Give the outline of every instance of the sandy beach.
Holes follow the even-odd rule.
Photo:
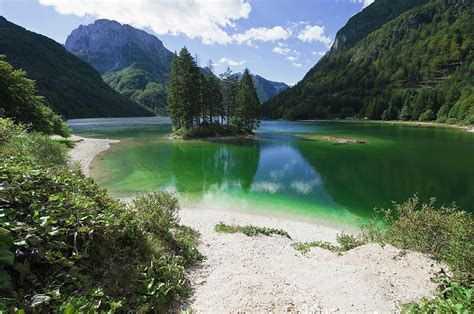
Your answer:
[[[75,147],[69,151],[69,156],[73,162],[79,162],[81,169],[85,176],[89,176],[90,165],[93,159],[100,153],[109,149],[111,145],[120,142],[119,140],[104,139],[88,138],[74,135],[69,138],[75,143]]]
[[[304,254],[295,250],[291,245],[294,241],[328,241],[336,244],[336,237],[341,231],[321,224],[309,223],[287,219],[226,211],[186,208],[180,211],[181,222],[198,230],[201,234],[199,249],[208,258],[190,272],[190,285],[193,289],[193,295],[189,299],[181,301],[180,309],[190,309],[198,313],[237,312],[398,312],[401,304],[435,294],[436,284],[431,280],[444,266],[419,253],[400,250],[389,245],[367,244],[339,255],[323,249],[315,248]],[[80,162],[83,170],[88,175],[89,164],[97,154],[108,149],[116,141],[85,138],[70,151],[71,160]],[[284,229],[291,235],[291,239],[279,236],[263,236],[249,237],[243,234],[222,234],[214,231],[214,226],[221,221],[228,224],[265,226]]]

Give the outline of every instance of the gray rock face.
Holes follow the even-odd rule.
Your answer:
[[[77,55],[92,65],[102,74],[117,71],[129,66],[135,62],[143,62],[153,64],[157,71],[162,71],[169,72],[170,65],[173,54],[169,50],[164,47],[162,42],[155,36],[141,30],[136,29],[129,25],[123,25],[115,21],[100,19],[91,24],[85,26],[81,25],[70,34],[65,43],[65,48],[69,51]]]

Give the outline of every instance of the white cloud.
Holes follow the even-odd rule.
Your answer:
[[[312,51],[312,55],[319,56],[324,56],[326,52],[325,51],[321,51],[315,52],[317,51],[313,52]]]
[[[292,50],[284,46],[277,46],[273,48],[272,52],[283,55],[288,55],[291,51]]]
[[[235,27],[235,21],[242,18],[248,18],[252,6],[245,0],[229,0],[209,1],[205,0],[183,1],[153,0],[38,0],[43,5],[53,6],[61,14],[71,14],[79,16],[93,16],[97,18],[113,19],[121,23],[127,23],[139,28],[149,28],[158,34],[184,34],[190,38],[201,38],[204,44],[218,43],[223,44],[232,42],[232,37],[222,28],[229,27]]]
[[[297,63],[293,62],[292,65],[296,68],[302,68],[303,65],[301,63]]]
[[[297,60],[297,58],[293,56],[289,56],[288,58],[287,56],[287,60],[288,60],[292,62],[296,60]]]
[[[231,37],[238,43],[245,43],[251,45],[253,41],[275,41],[288,39],[292,34],[291,30],[287,30],[280,26],[276,26],[272,28],[261,27],[257,28],[252,28],[240,34],[236,34]]]
[[[224,57],[220,59],[219,59],[218,63],[215,63],[212,65],[216,66],[225,65],[232,66],[236,66],[243,65],[247,62],[245,60],[237,61],[234,60],[230,58]]]
[[[309,42],[318,41],[322,43],[327,46],[330,46],[332,42],[331,38],[325,35],[325,27],[316,25],[314,26],[308,25],[298,34],[297,38],[304,42]]]
[[[351,0],[352,3],[362,3],[364,8],[373,3],[375,1],[373,0]]]

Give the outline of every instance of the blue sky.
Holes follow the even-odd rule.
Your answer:
[[[235,72],[242,71],[246,66],[254,73],[271,80],[296,84],[329,48],[338,30],[346,23],[348,19],[369,4],[371,0],[178,0],[0,0],[0,14],[9,20],[30,30],[47,36],[63,44],[69,33],[80,24],[88,24],[99,18],[113,19],[145,30],[158,36],[167,48],[174,51],[186,45],[193,54],[199,56],[200,65],[205,66],[210,59],[214,65],[214,71],[221,74],[228,65]]]

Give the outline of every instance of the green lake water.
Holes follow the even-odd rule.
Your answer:
[[[183,206],[250,212],[324,220],[330,223],[354,225],[371,217],[373,207],[389,207],[392,201],[401,202],[417,192],[423,201],[434,195],[442,203],[456,202],[461,208],[472,212],[474,201],[474,134],[447,128],[426,128],[376,123],[263,121],[255,139],[240,139],[193,141],[173,141],[168,139],[170,128],[169,120],[164,118],[74,119],[68,122],[74,132],[85,136],[114,138],[122,140],[93,161],[91,171],[92,175],[100,185],[106,187],[115,196],[126,197],[149,191],[162,190],[176,193]],[[302,138],[321,135],[351,137],[364,140],[366,144],[338,145],[324,141],[307,140]]]

